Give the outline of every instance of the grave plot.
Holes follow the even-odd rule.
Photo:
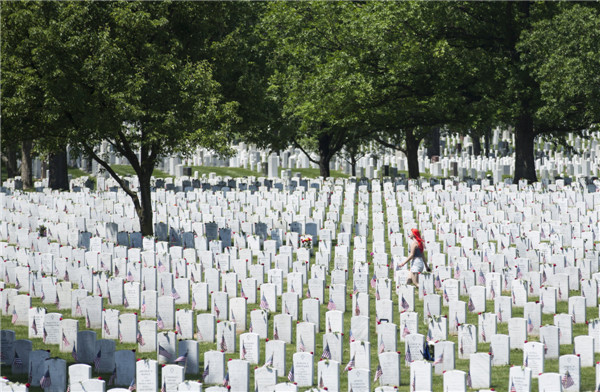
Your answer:
[[[595,390],[600,380],[596,378],[596,354],[600,349],[598,309],[598,208],[600,195],[578,185],[553,184],[551,193],[538,185],[530,187],[446,182],[432,187],[404,181],[278,180],[273,184],[250,179],[227,190],[199,189],[177,192],[158,189],[154,194],[156,237],[143,239],[126,221],[133,219],[131,204],[118,192],[45,194],[31,193],[0,194],[0,207],[6,219],[0,224],[0,262],[2,329],[2,372],[11,383],[31,383],[31,390],[47,385],[46,390],[106,390],[136,386],[138,391],[219,390],[228,386],[238,391],[323,389],[332,390],[471,390]],[[400,267],[409,253],[408,230],[420,228],[433,272],[420,275],[420,288],[406,284],[408,266]],[[37,238],[37,226],[43,223],[48,229],[48,237]]]

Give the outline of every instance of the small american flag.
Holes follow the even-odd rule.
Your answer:
[[[159,260],[158,263],[158,268],[157,268],[159,272],[164,272],[166,269],[165,265],[163,264],[161,260]]]
[[[512,301],[513,305],[516,304],[516,298],[514,292],[514,291],[510,294],[512,294]]]
[[[181,297],[178,293],[176,289],[173,287],[171,291],[171,296],[176,300],[181,298]]]
[[[524,365],[524,367],[528,367],[528,356],[529,355],[525,356]]]
[[[226,352],[227,350],[227,346],[224,336],[224,334],[223,333],[220,345],[221,349],[221,351]]]
[[[105,318],[104,323],[104,331],[105,331],[107,335],[110,335],[110,330],[106,320]]]
[[[411,391],[414,392],[416,391],[416,374],[413,373],[413,375],[411,383]]]
[[[288,375],[287,377],[290,382],[294,382],[294,369],[293,364],[292,366],[289,372],[288,371]]]
[[[383,353],[385,350],[385,345],[383,339],[382,339],[379,345],[379,353]]]
[[[514,384],[514,381],[511,381],[511,385],[510,392],[517,392],[517,390]]]
[[[82,313],[82,309],[79,301],[79,297],[76,302],[76,308],[75,313],[81,315]]]
[[[99,281],[97,281],[97,294],[100,296],[102,296],[102,291],[101,286]]]
[[[179,320],[177,320],[176,327],[176,329],[177,333],[181,335],[182,334],[182,330]]]
[[[78,356],[77,351],[75,346],[74,346],[71,354],[75,362],[78,362]]]
[[[433,365],[435,365],[443,363],[444,359],[444,355],[443,352],[442,352],[439,357],[437,357],[433,363]]]
[[[166,381],[163,381],[163,382],[160,392],[167,392],[166,387]]]
[[[217,318],[219,317],[220,313],[220,308],[219,310],[218,306],[216,302],[214,302],[214,311],[216,314]]]
[[[377,279],[375,274],[374,273],[370,282],[371,287],[374,288],[375,288],[377,283]]]
[[[534,327],[534,326],[530,317],[529,315],[528,317],[527,325],[527,329],[528,333],[531,333],[533,331]]]
[[[567,389],[574,385],[575,385],[575,383],[573,379],[568,370],[567,370],[565,374],[562,379],[562,384],[564,389]]]
[[[38,334],[37,325],[35,318],[34,318],[31,328],[33,329],[34,333],[34,335],[37,335]]]
[[[352,330],[350,330],[349,333],[349,340],[350,342],[354,342],[356,340],[353,334]]]
[[[160,329],[164,329],[164,322],[160,316],[158,314],[157,317],[157,328]]]
[[[137,342],[142,346],[145,345],[145,342],[142,335],[140,331],[138,331],[136,337]]]
[[[272,354],[265,363],[264,366],[267,367],[271,367],[273,364],[274,358],[273,354]]]
[[[209,365],[208,363],[203,372],[203,373],[202,377],[204,382],[206,382],[206,378],[208,377],[209,373]]]
[[[406,366],[409,366],[410,363],[413,362],[412,357],[410,350],[410,346],[408,344],[407,347],[405,355],[405,360]]]
[[[460,266],[457,263],[455,271],[455,279],[459,279],[461,274]]]
[[[311,298],[310,287],[310,285],[307,289],[307,295],[306,293],[307,298]]]
[[[275,325],[273,339],[275,340],[279,340],[278,329],[277,325]]]
[[[13,308],[11,323],[14,324],[17,322],[18,318],[17,311],[16,313],[16,308]],[[8,301],[7,304],[8,306]]]
[[[543,270],[541,279],[541,283],[543,284],[547,281],[547,277],[546,272],[547,271]]]
[[[40,380],[40,387],[43,389],[49,388],[51,385],[51,378],[50,374],[49,369],[48,369]]]
[[[126,296],[124,296],[123,299],[123,303],[124,307],[128,308],[129,307],[129,303]]]
[[[516,275],[517,279],[521,279],[523,276],[523,274],[520,267],[518,266],[517,265]]]
[[[19,356],[17,352],[15,352],[15,355],[13,361],[13,365],[18,368],[22,368],[23,364],[23,362],[21,358]]]
[[[406,299],[405,299],[403,295],[401,298],[401,305],[402,307],[405,311],[409,309],[410,307],[410,306]]]
[[[358,293],[358,289],[355,281],[353,284],[353,295],[356,295]]]
[[[184,362],[184,365],[187,362],[188,354],[187,350],[186,353],[176,358],[174,362],[176,363],[183,362]]]
[[[246,297],[245,294],[243,286],[243,284],[241,284],[240,287],[240,293],[242,298],[245,298]]]
[[[46,343],[46,341],[48,334],[46,329],[44,326],[43,331],[43,342]]]
[[[473,302],[471,298],[469,298],[468,305],[468,310],[471,312],[475,311],[475,307]]]
[[[320,377],[319,384],[319,388],[322,389],[324,388],[324,383],[322,375]]]
[[[129,391],[133,391],[137,388],[136,387],[135,379],[132,379],[132,380],[129,387],[128,388]]]
[[[158,354],[168,359],[169,360],[172,358],[172,354],[165,349],[165,348],[160,345],[159,344]]]
[[[352,369],[355,365],[355,356],[353,356],[346,366],[344,370],[344,371],[348,371]]]
[[[335,310],[336,308],[336,306],[333,300],[331,299],[333,298],[330,298],[328,304],[327,308],[329,309],[327,310]]]
[[[260,308],[267,310],[269,309],[269,305],[266,298],[264,294],[261,295]]]
[[[358,298],[357,296],[356,298],[355,315],[358,316],[360,315],[360,309],[359,305]]]
[[[480,285],[484,286],[486,283],[486,278],[482,270],[480,270],[479,273],[478,280]]]
[[[101,357],[101,350],[99,350],[95,358],[94,359],[94,364],[96,372],[99,372]]]
[[[42,287],[41,292],[41,300],[44,301],[45,299],[45,294],[43,289],[43,285]]]
[[[64,332],[62,334],[62,341],[64,346],[69,346],[70,344],[70,343],[67,338]]]
[[[472,381],[470,371],[468,371],[467,374],[466,379],[466,383],[468,388],[472,388]]]
[[[246,359],[247,350],[245,349],[245,345],[243,342],[242,346],[241,355],[241,359]]]
[[[134,277],[131,271],[128,271],[127,276],[127,280],[128,282],[132,282],[134,281]]]
[[[402,335],[403,338],[410,334],[411,332],[409,328],[408,328],[406,324],[404,324]]]
[[[446,302],[449,302],[449,298],[448,294],[446,290],[446,288],[444,288],[443,293],[443,297]]]
[[[229,376],[229,372],[227,372],[224,378],[223,382],[223,386],[227,388],[228,386],[229,388],[229,383],[230,381]]]
[[[299,351],[302,352],[303,352],[307,349],[306,348],[304,344],[303,339],[304,338],[300,337],[299,347]]]
[[[434,285],[436,289],[440,289],[441,287],[441,280],[439,275],[437,275],[434,281]]]
[[[381,377],[383,373],[381,365],[379,364],[376,371],[374,379],[373,383],[374,382],[375,382]]]
[[[481,332],[482,340],[483,342],[487,342],[487,340],[485,332],[485,328],[482,326]]]
[[[494,359],[494,355],[493,346],[494,345],[490,344],[489,354],[492,360]]]
[[[111,376],[108,383],[109,386],[115,384],[117,374],[117,370],[116,365]]]
[[[324,349],[322,354],[321,359],[331,359],[331,352],[328,343],[327,343]]]
[[[91,328],[91,323],[87,309],[86,310],[86,328]]]
[[[492,300],[495,299],[495,291],[493,283],[493,281],[490,288],[490,296]]]
[[[380,300],[381,298],[378,288],[376,290],[376,300]]]
[[[161,295],[164,295],[165,293],[164,288],[164,284],[162,280],[161,281],[161,288],[160,286]]]
[[[457,313],[455,313],[455,327],[457,330],[460,325],[460,323],[458,319]]]

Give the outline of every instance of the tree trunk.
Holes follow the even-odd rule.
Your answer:
[[[430,159],[434,156],[440,156],[440,130],[437,126],[431,129],[431,130],[428,136],[427,143],[427,154]]]
[[[485,153],[486,157],[489,157],[490,153],[490,140],[491,132],[492,132],[491,128],[487,128],[485,132],[484,137]]]
[[[319,137],[318,141],[319,157],[319,164],[320,176],[327,178],[330,176],[330,169],[329,165],[332,157],[331,146],[331,135],[327,133],[322,133]]]
[[[143,173],[138,175],[139,181],[140,207],[136,208],[136,211],[138,215],[140,224],[141,232],[143,236],[153,236],[153,213],[151,199],[151,186],[150,182],[151,178],[151,170],[150,173]]]
[[[356,168],[357,162],[356,155],[353,154],[351,157],[351,175],[354,177],[356,177]]]
[[[473,155],[476,156],[480,156],[481,154],[481,143],[480,136],[476,135],[472,135],[473,145]]]
[[[421,140],[415,137],[412,130],[407,130],[406,135],[406,154],[408,166],[408,174],[409,178],[414,179],[418,179],[420,174],[419,172],[418,157],[418,151],[419,145]]]
[[[6,167],[7,174],[7,178],[13,178],[19,174],[16,149],[13,147],[8,147],[6,150],[6,155],[3,160],[3,163]]]
[[[49,185],[51,189],[56,190],[69,190],[68,169],[66,148],[61,149],[61,150],[51,154],[49,160]]]
[[[537,178],[535,170],[534,145],[535,136],[533,126],[533,120],[529,114],[523,114],[517,119],[517,123],[515,129],[515,163],[516,161],[513,183],[517,184],[520,179],[525,179],[530,183],[537,182]]]
[[[31,140],[24,140],[21,144],[21,178],[23,182],[23,188],[25,189],[33,187],[32,172],[32,160],[31,153],[33,144]]]

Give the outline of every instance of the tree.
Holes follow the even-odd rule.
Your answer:
[[[551,19],[545,19],[534,24],[531,33],[523,36],[518,47],[521,52],[535,81],[539,84],[541,103],[535,114],[548,123],[559,124],[564,128],[579,132],[591,128],[597,127],[600,122],[600,9],[596,3],[580,5],[565,8]]]
[[[271,3],[261,22],[262,31],[272,49],[268,64],[272,69],[267,92],[275,105],[280,108],[283,123],[276,125],[285,131],[273,130],[286,141],[305,152],[311,162],[319,164],[321,177],[330,176],[330,160],[346,146],[369,132],[362,117],[365,100],[371,90],[363,76],[352,46],[355,42],[354,22],[360,9],[350,3]],[[310,153],[315,153],[319,158],[313,158]]]
[[[178,3],[114,2],[58,3],[58,15],[48,28],[39,32],[39,46],[35,52],[48,96],[44,105],[51,107],[66,130],[60,136],[71,145],[95,159],[115,180],[132,200],[139,219],[142,235],[153,235],[151,192],[151,176],[158,159],[164,156],[189,153],[201,145],[222,153],[227,153],[233,124],[237,121],[235,103],[223,101],[219,92],[219,85],[214,79],[209,61],[199,59],[198,46],[203,42],[202,25],[180,25],[181,10]],[[111,168],[107,158],[100,153],[99,146],[104,141],[128,160],[140,180],[137,192]],[[211,17],[206,12],[202,17]],[[199,38],[190,41],[190,36]]]

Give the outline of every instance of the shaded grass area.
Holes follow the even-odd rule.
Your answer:
[[[136,174],[132,167],[129,165],[111,165],[111,167],[115,172],[121,176],[136,176]],[[155,168],[152,174],[152,175],[157,178],[162,178],[173,177],[169,175],[169,174]]]
[[[249,176],[259,177],[263,175],[256,171],[244,168],[230,167],[222,167],[200,166],[192,166],[192,174],[197,171],[200,177],[204,175],[209,175],[210,173],[214,173],[218,176],[225,177],[251,177]]]

